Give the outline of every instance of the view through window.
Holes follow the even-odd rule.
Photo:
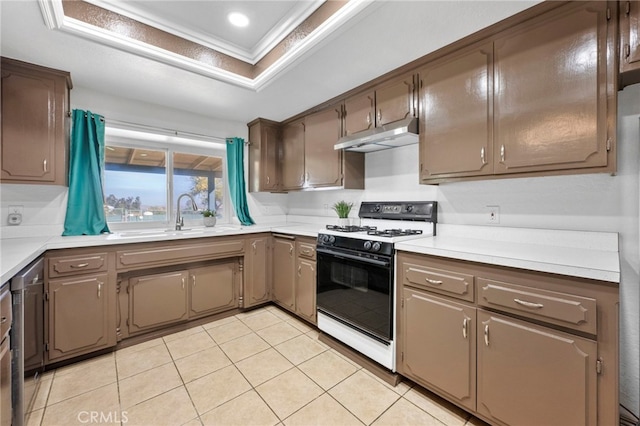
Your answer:
[[[177,200],[181,194],[189,194],[193,196],[200,211],[207,209],[215,211],[217,219],[222,219],[224,215],[224,196],[223,161],[222,157],[175,151],[171,149],[154,149],[118,146],[107,144],[105,152],[105,161],[104,184],[106,217],[109,223],[151,222],[164,223],[174,219]],[[202,219],[201,212],[194,212],[189,198],[184,197],[180,209],[185,221]],[[167,205],[169,199],[172,203]]]

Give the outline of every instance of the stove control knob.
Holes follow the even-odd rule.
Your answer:
[[[407,205],[406,207],[406,211],[409,213],[413,211],[414,207],[413,205]]]
[[[375,252],[378,252],[381,248],[381,243],[379,242],[375,242],[372,247],[371,250]]]
[[[329,244],[330,242],[331,236],[327,235],[323,235],[322,238],[322,243]]]
[[[372,247],[372,242],[370,241],[365,241],[363,245],[364,249],[366,250],[370,250]]]
[[[375,212],[379,212],[381,211],[381,207],[378,203],[378,205],[375,205],[374,210]]]
[[[329,244],[334,244],[336,239],[335,236],[331,235],[330,235],[328,239]]]

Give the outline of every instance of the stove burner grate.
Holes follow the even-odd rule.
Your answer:
[[[402,236],[419,235],[423,233],[423,230],[408,229],[402,230],[404,229],[387,229],[385,230],[371,230],[367,231],[368,236],[369,235],[381,236],[386,237],[395,237]]]
[[[326,229],[341,232],[375,232],[378,228],[374,226],[359,226],[351,225],[347,226],[331,225],[326,225]]]

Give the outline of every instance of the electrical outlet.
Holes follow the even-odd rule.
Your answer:
[[[17,214],[22,215],[23,213],[23,206],[21,205],[10,205],[9,208],[9,214]]]
[[[489,205],[491,206],[486,206],[485,211],[486,223],[489,224],[499,224],[500,222],[500,210],[499,206],[495,205]]]

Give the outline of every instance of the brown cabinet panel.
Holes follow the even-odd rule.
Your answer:
[[[290,310],[295,312],[295,295],[294,291],[296,275],[295,239],[274,237],[273,256],[273,300],[277,303]]]
[[[166,273],[136,277],[129,280],[129,333],[141,332],[187,319],[188,315],[187,283],[189,278],[186,270]]]
[[[429,263],[425,261],[425,265],[421,265],[408,263],[402,263],[403,284],[420,288],[442,294],[470,301],[474,300],[473,275],[425,266]]]
[[[303,188],[305,181],[305,133],[304,120],[299,120],[282,127],[282,184],[284,190],[300,189]]]
[[[49,272],[48,270],[49,277],[56,277],[77,274],[81,274],[89,272],[107,272],[107,253],[94,253],[96,254],[84,255],[77,255],[58,257],[53,257],[49,258]]]
[[[492,124],[493,102],[493,43],[485,43],[436,61],[420,71],[422,86],[420,92],[421,105],[420,110],[420,177],[423,181],[434,177],[473,176],[489,174],[493,173],[493,128]]]
[[[305,157],[306,185],[311,187],[338,186],[342,185],[342,151],[333,149],[341,135],[341,106],[335,106],[305,117]]]
[[[244,290],[243,307],[248,308],[271,300],[271,257],[270,252],[271,240],[270,236],[265,235],[261,237],[247,240],[247,249],[245,253],[244,266],[244,272],[245,276],[244,283]]]
[[[596,299],[583,297],[574,295],[555,292],[491,280],[478,278],[478,304],[490,308],[501,310],[512,313],[589,333],[595,335],[597,331]]]
[[[4,339],[8,334],[11,327],[13,318],[12,313],[12,299],[8,284],[0,295],[0,341]]]
[[[109,284],[108,275],[101,274],[64,278],[49,281],[47,285],[48,303],[47,315],[48,323],[48,342],[49,348],[47,354],[48,362],[57,361],[115,345],[115,306],[113,302],[115,298],[115,288]]]
[[[401,361],[399,367],[401,373],[428,387],[444,393],[457,403],[471,410],[476,409],[476,334],[475,330],[476,312],[475,308],[405,287],[402,293],[403,305],[401,313]]]
[[[376,126],[378,127],[416,115],[416,110],[414,100],[414,75],[412,74],[394,81],[391,83],[384,84],[377,88],[375,92],[375,118]]]
[[[607,142],[607,57],[608,27],[606,2],[580,2],[553,11],[523,24],[495,39],[495,62],[494,159],[495,173],[506,173],[577,168],[603,167],[608,165]]]
[[[619,2],[620,6],[620,70],[622,87],[640,82],[640,1],[635,0],[631,1],[624,0]]]
[[[69,133],[69,91],[71,87],[71,81],[68,73],[5,58],[2,58],[2,81],[1,85],[2,113],[1,178],[3,182],[22,183],[32,183],[66,185],[66,161]]]
[[[195,318],[212,314],[235,308],[238,306],[238,292],[235,278],[237,266],[237,262],[233,261],[189,270],[190,289],[189,302],[189,318]]]
[[[268,191],[278,191],[280,187],[279,162],[280,162],[279,125],[278,123],[259,118],[248,124],[249,130],[249,148],[248,152],[249,168],[249,192]]]
[[[359,95],[355,96],[346,100],[344,104],[345,111],[344,118],[344,135],[350,135],[375,127],[376,123],[374,113],[376,93],[372,91]]]
[[[478,311],[478,359],[477,408],[479,413],[490,419],[492,423],[504,425],[597,425],[597,381],[596,368],[597,346],[594,341],[484,311]]]
[[[315,241],[307,243],[299,242],[297,244],[297,256],[313,260],[316,260],[316,246]]]
[[[316,324],[316,262],[301,258],[297,260],[297,281],[295,291],[295,295],[296,313],[310,322]]]

